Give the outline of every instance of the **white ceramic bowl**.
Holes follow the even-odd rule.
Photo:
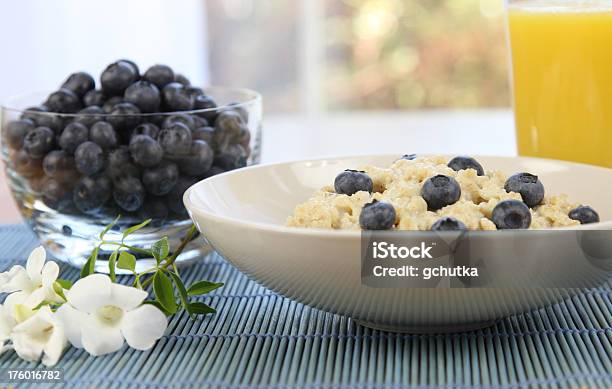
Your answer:
[[[504,316],[539,307],[575,293],[577,289],[517,288],[446,289],[421,288],[383,289],[363,286],[361,282],[360,235],[359,231],[338,231],[284,227],[285,220],[297,204],[308,199],[315,190],[331,183],[340,171],[364,165],[389,166],[396,158],[396,154],[325,159],[255,166],[211,177],[192,186],[184,195],[185,205],[198,228],[221,255],[254,280],[282,295],[317,308],[351,317],[365,325],[390,330],[412,332],[440,332],[465,330],[484,326]],[[551,160],[516,157],[476,157],[486,169],[498,169],[509,174],[520,171],[536,173],[545,184],[548,193],[565,193],[572,199],[592,206],[599,212],[602,222],[576,228],[612,230],[612,205],[609,199],[612,192],[612,169]],[[549,254],[535,259],[531,256],[513,258],[510,266],[528,269],[551,269],[558,265],[557,256],[561,250],[551,237],[550,244],[543,242]],[[491,232],[487,236],[493,248],[501,244],[503,232]]]

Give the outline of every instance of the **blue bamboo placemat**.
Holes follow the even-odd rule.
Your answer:
[[[597,289],[546,308],[504,319],[493,327],[473,332],[445,335],[411,335],[382,332],[358,326],[350,319],[316,310],[276,295],[248,279],[214,253],[208,256],[199,264],[182,272],[188,276],[226,282],[225,287],[201,299],[217,308],[217,315],[194,320],[182,315],[173,318],[164,337],[150,351],[140,352],[126,347],[115,354],[94,358],[80,350],[69,348],[57,366],[64,369],[66,381],[58,386],[79,388],[92,387],[121,387],[232,388],[389,389],[412,388],[519,388],[523,387],[612,388],[612,293],[610,287]],[[0,271],[20,260],[24,260],[37,243],[35,238],[24,226],[0,226]],[[37,367],[8,352],[0,356],[0,367]],[[63,267],[62,276],[76,278],[78,271]],[[12,384],[18,388],[28,387],[22,384]]]

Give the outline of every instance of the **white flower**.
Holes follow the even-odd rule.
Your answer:
[[[147,292],[136,288],[113,283],[107,275],[99,274],[93,274],[79,280],[66,292],[67,302],[57,310],[56,314],[63,323],[69,341],[76,347],[83,348],[92,355],[96,356],[117,351],[122,347],[125,338],[129,346],[141,350],[150,349],[163,334],[167,327],[167,320],[165,315],[157,308],[152,305],[142,303],[147,296]]]
[[[56,302],[62,302],[61,297],[54,291],[53,286],[59,274],[59,267],[56,262],[50,261],[46,263],[46,253],[43,247],[40,246],[32,251],[27,261],[25,270],[21,265],[15,265],[8,271],[0,274],[0,292],[11,293],[6,299],[4,304],[12,316],[16,316],[14,310],[17,304],[20,304],[31,309],[35,307],[44,300]]]
[[[14,318],[4,306],[5,305],[0,305],[0,354],[7,350],[10,346],[6,346],[6,342],[10,339],[11,333],[16,324],[16,322]]]
[[[43,306],[33,315],[13,328],[11,334],[11,339],[13,343],[13,347],[18,355],[23,359],[30,361],[36,362],[40,360],[42,355],[42,363],[47,366],[51,366],[55,365],[61,356],[64,349],[67,343],[62,324],[57,319],[54,315],[49,306]]]

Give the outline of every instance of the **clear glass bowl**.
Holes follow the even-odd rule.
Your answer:
[[[0,125],[1,153],[9,188],[23,217],[52,256],[59,260],[81,268],[97,243],[99,232],[121,214],[119,224],[105,236],[105,240],[120,241],[122,229],[151,218],[150,225],[127,238],[125,243],[137,247],[146,247],[166,235],[169,239],[171,248],[177,247],[192,224],[182,202],[183,191],[196,182],[209,176],[260,162],[261,147],[262,100],[259,94],[251,90],[225,87],[204,88],[205,94],[213,98],[218,107],[183,112],[142,114],[79,113],[71,114],[38,111],[49,93],[38,93],[9,99],[1,110]],[[161,140],[159,132],[178,121],[189,128],[193,140],[205,140],[211,148],[214,158],[212,167],[203,171],[209,164],[192,148],[183,155],[168,153],[165,147],[161,164],[168,169],[146,168],[136,162],[128,144],[133,136],[144,133]],[[102,156],[90,161],[91,153],[83,152],[77,159],[70,145],[78,144],[80,133],[92,140],[92,125],[100,120],[114,127],[117,144],[104,147]],[[210,248],[202,237],[197,237],[187,245],[177,261],[177,265],[184,265],[197,259]],[[107,271],[106,260],[113,247],[103,247],[95,270]],[[149,268],[153,259],[139,257],[136,253],[138,270]],[[77,122],[88,128],[73,124],[69,133],[62,137],[67,125]],[[172,145],[174,133],[165,133],[168,144]],[[95,139],[106,139],[98,127]],[[105,166],[96,169],[101,157]],[[33,130],[43,126],[51,130]],[[141,125],[149,122],[156,126]]]

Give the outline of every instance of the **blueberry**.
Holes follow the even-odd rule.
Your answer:
[[[83,102],[85,106],[98,106],[102,107],[104,105],[105,101],[105,97],[102,91],[100,90],[94,89],[89,91],[85,94],[83,98]]]
[[[116,149],[111,151],[108,156],[107,171],[108,175],[115,181],[125,176],[140,177],[142,169],[132,161],[129,150],[127,146],[122,145]]]
[[[116,62],[119,62],[125,64],[126,64],[131,67],[133,71],[136,75],[136,78],[139,79],[140,77],[140,72],[139,68],[135,62],[131,60],[127,59],[121,59]]]
[[[347,169],[336,176],[334,184],[335,193],[348,195],[350,196],[360,191],[364,191],[372,193],[373,189],[373,183],[371,178],[364,172],[355,170]]]
[[[204,95],[204,92],[202,88],[194,86],[188,85],[186,86],[185,87],[186,91],[195,98],[197,96]]]
[[[251,134],[249,130],[247,129],[243,129],[240,137],[239,144],[249,151],[250,153],[250,146]]]
[[[224,173],[226,170],[218,166],[212,166],[210,170],[209,168],[209,171],[205,173],[204,178],[212,177],[212,176]]]
[[[104,115],[105,113],[101,107],[95,106],[89,106],[79,111],[73,121],[83,124],[87,127],[91,127],[95,123],[104,119]]]
[[[123,102],[115,105],[106,120],[112,125],[115,130],[120,132],[130,130],[137,126],[140,122],[141,118],[139,114],[140,114],[140,110],[134,104],[127,102]]]
[[[146,122],[147,123],[142,123],[140,124],[136,127],[134,129],[131,133],[131,137],[133,137],[139,135],[147,135],[155,139],[158,137],[159,131],[159,127],[152,123]]]
[[[101,74],[101,86],[104,93],[109,96],[113,96],[122,95],[129,86],[137,80],[138,76],[133,66],[125,61],[118,61],[109,65]]]
[[[389,203],[375,200],[371,203],[365,204],[360,215],[359,220],[361,228],[365,230],[386,230],[390,229],[394,226],[396,218],[396,213],[394,207]]]
[[[124,99],[125,101],[133,103],[139,108],[141,112],[155,112],[159,110],[160,101],[161,101],[159,89],[153,83],[146,81],[137,81],[131,85],[125,90]]]
[[[455,171],[458,171],[468,169],[474,169],[477,173],[478,176],[484,176],[484,170],[481,164],[471,157],[467,156],[457,156],[449,161],[448,166]]]
[[[399,159],[408,160],[413,160],[417,158],[417,154],[405,154]]]
[[[103,150],[98,144],[90,141],[86,141],[78,146],[74,153],[75,157],[75,162],[77,170],[86,175],[92,175],[102,170],[105,165],[105,158]]]
[[[24,137],[27,133],[31,131],[35,128],[35,124],[32,120],[28,119],[21,119],[8,122],[2,132],[3,134],[3,140],[10,148],[14,149],[18,149],[22,147]]]
[[[218,113],[216,109],[217,105],[213,99],[209,96],[205,95],[199,95],[194,97],[193,110],[203,110],[205,111],[196,113],[199,117],[203,117],[211,123],[215,121]]]
[[[27,119],[32,121],[37,126],[47,127],[53,130],[57,134],[63,129],[64,125],[64,116],[48,112],[48,109],[43,105],[40,106],[27,108],[21,116],[21,119]]]
[[[112,182],[107,176],[99,175],[100,176],[88,177],[84,177],[78,182],[73,190],[73,201],[76,207],[83,213],[89,214],[97,212],[107,201],[110,197],[112,192]]]
[[[582,224],[598,223],[601,220],[598,214],[592,207],[588,206],[581,205],[574,209],[569,212],[569,217],[570,219],[579,221]]]
[[[163,223],[164,219],[168,218],[169,213],[169,209],[163,199],[150,196],[148,196],[143,206],[139,212],[140,219],[153,219],[150,226],[157,227],[161,227]]]
[[[59,90],[49,95],[45,103],[46,107],[52,112],[61,113],[74,113],[81,109],[82,107],[79,97],[75,93],[70,90],[66,89],[59,89]]]
[[[215,137],[215,142],[221,150],[231,143],[237,143],[240,139],[243,129],[247,128],[240,114],[232,110],[228,110],[219,114],[215,122],[215,128],[216,132]]]
[[[162,124],[162,128],[170,127],[173,123],[178,122],[183,124],[192,130],[196,127],[194,118],[190,115],[186,114],[174,114],[166,117]]]
[[[206,119],[200,116],[194,115],[189,116],[193,119],[194,125],[192,129],[192,131],[196,128],[205,127],[209,126],[209,121]]]
[[[186,87],[191,85],[191,84],[188,78],[181,74],[175,74],[174,81],[175,82],[180,84]]]
[[[183,111],[192,109],[194,100],[192,95],[190,95],[182,84],[175,82],[173,82],[166,85],[162,90],[162,98],[164,109],[171,112],[178,111]]]
[[[60,147],[65,151],[70,154],[74,153],[77,147],[81,144],[88,140],[89,131],[86,126],[80,123],[73,122],[68,124],[64,129],[59,138],[58,142]]]
[[[205,141],[199,140],[194,140],[192,143],[191,149],[188,155],[180,157],[181,158],[177,160],[181,173],[193,176],[200,176],[207,172],[212,166],[214,157],[214,153],[211,147]]]
[[[90,129],[89,134],[89,138],[103,149],[108,150],[116,147],[118,143],[117,135],[113,127],[109,122],[100,121],[93,124]]]
[[[62,85],[61,87],[70,90],[75,93],[79,97],[83,97],[86,93],[95,88],[95,81],[92,76],[87,73],[83,72],[78,72],[70,75]]]
[[[156,196],[163,196],[170,192],[177,183],[179,176],[179,171],[177,165],[171,162],[166,161],[156,167],[145,169],[142,176],[142,181],[147,192]]]
[[[159,142],[165,152],[171,155],[178,156],[188,154],[190,150],[192,141],[191,132],[188,127],[183,124],[178,122],[174,122],[168,127],[162,129],[159,134],[158,137]]]
[[[431,230],[434,231],[462,231],[467,230],[467,226],[462,222],[455,218],[446,216],[448,217],[443,217],[439,219],[432,225]]]
[[[138,164],[144,167],[151,167],[159,164],[163,157],[163,150],[159,143],[151,137],[147,135],[136,135],[130,140],[129,148],[132,159]]]
[[[46,155],[42,162],[43,170],[48,177],[51,177],[61,182],[70,182],[80,175],[79,174],[76,169],[74,158],[62,150],[53,150]]]
[[[247,155],[246,151],[243,147],[238,144],[234,144],[229,146],[223,151],[215,155],[214,159],[213,164],[222,168],[227,171],[236,169],[244,167],[247,165]]]
[[[105,101],[105,102],[102,107],[105,113],[110,114],[116,105],[124,102],[123,100],[123,96],[114,96]]]
[[[177,183],[171,191],[166,196],[168,208],[173,212],[178,215],[183,217],[188,215],[183,202],[183,194],[189,187],[198,182],[197,178],[182,176],[184,177],[180,177]]]
[[[461,188],[457,181],[451,177],[443,175],[437,175],[425,181],[421,190],[421,195],[428,205],[429,211],[435,211],[449,205],[453,204],[458,201],[461,195]]]
[[[520,194],[525,204],[529,207],[533,207],[541,203],[544,198],[545,191],[543,185],[537,176],[527,173],[517,173],[508,178],[504,187],[507,192],[515,192]]]
[[[65,182],[61,182],[53,178],[45,178],[41,188],[42,201],[50,208],[60,211],[65,211],[72,205],[71,192],[71,187],[67,186]]]
[[[244,103],[240,103],[234,102],[228,104],[228,107],[231,107],[231,109],[225,109],[234,111],[239,114],[244,122],[244,123],[248,123],[248,121],[249,115]]]
[[[156,85],[160,89],[161,89],[168,84],[174,81],[174,72],[169,66],[157,64],[150,67],[145,73],[143,77],[146,80]]]
[[[52,150],[55,145],[55,135],[53,131],[46,127],[37,127],[27,132],[23,140],[22,148],[29,155],[34,158],[41,158],[51,150]]]
[[[132,212],[136,211],[142,207],[145,197],[145,191],[142,184],[138,178],[130,176],[124,176],[114,182],[113,197],[115,202],[119,207],[125,211]]]
[[[493,209],[491,218],[499,230],[500,229],[526,229],[530,226],[532,217],[528,206],[523,202],[516,200],[505,200],[498,203]]]
[[[25,150],[21,149],[11,154],[11,159],[13,167],[18,173],[24,177],[30,178],[42,175],[42,160],[39,158],[34,158],[28,155]]]
[[[192,131],[192,139],[195,140],[199,140],[206,141],[211,146],[214,138],[214,128],[212,127],[200,127]]]

